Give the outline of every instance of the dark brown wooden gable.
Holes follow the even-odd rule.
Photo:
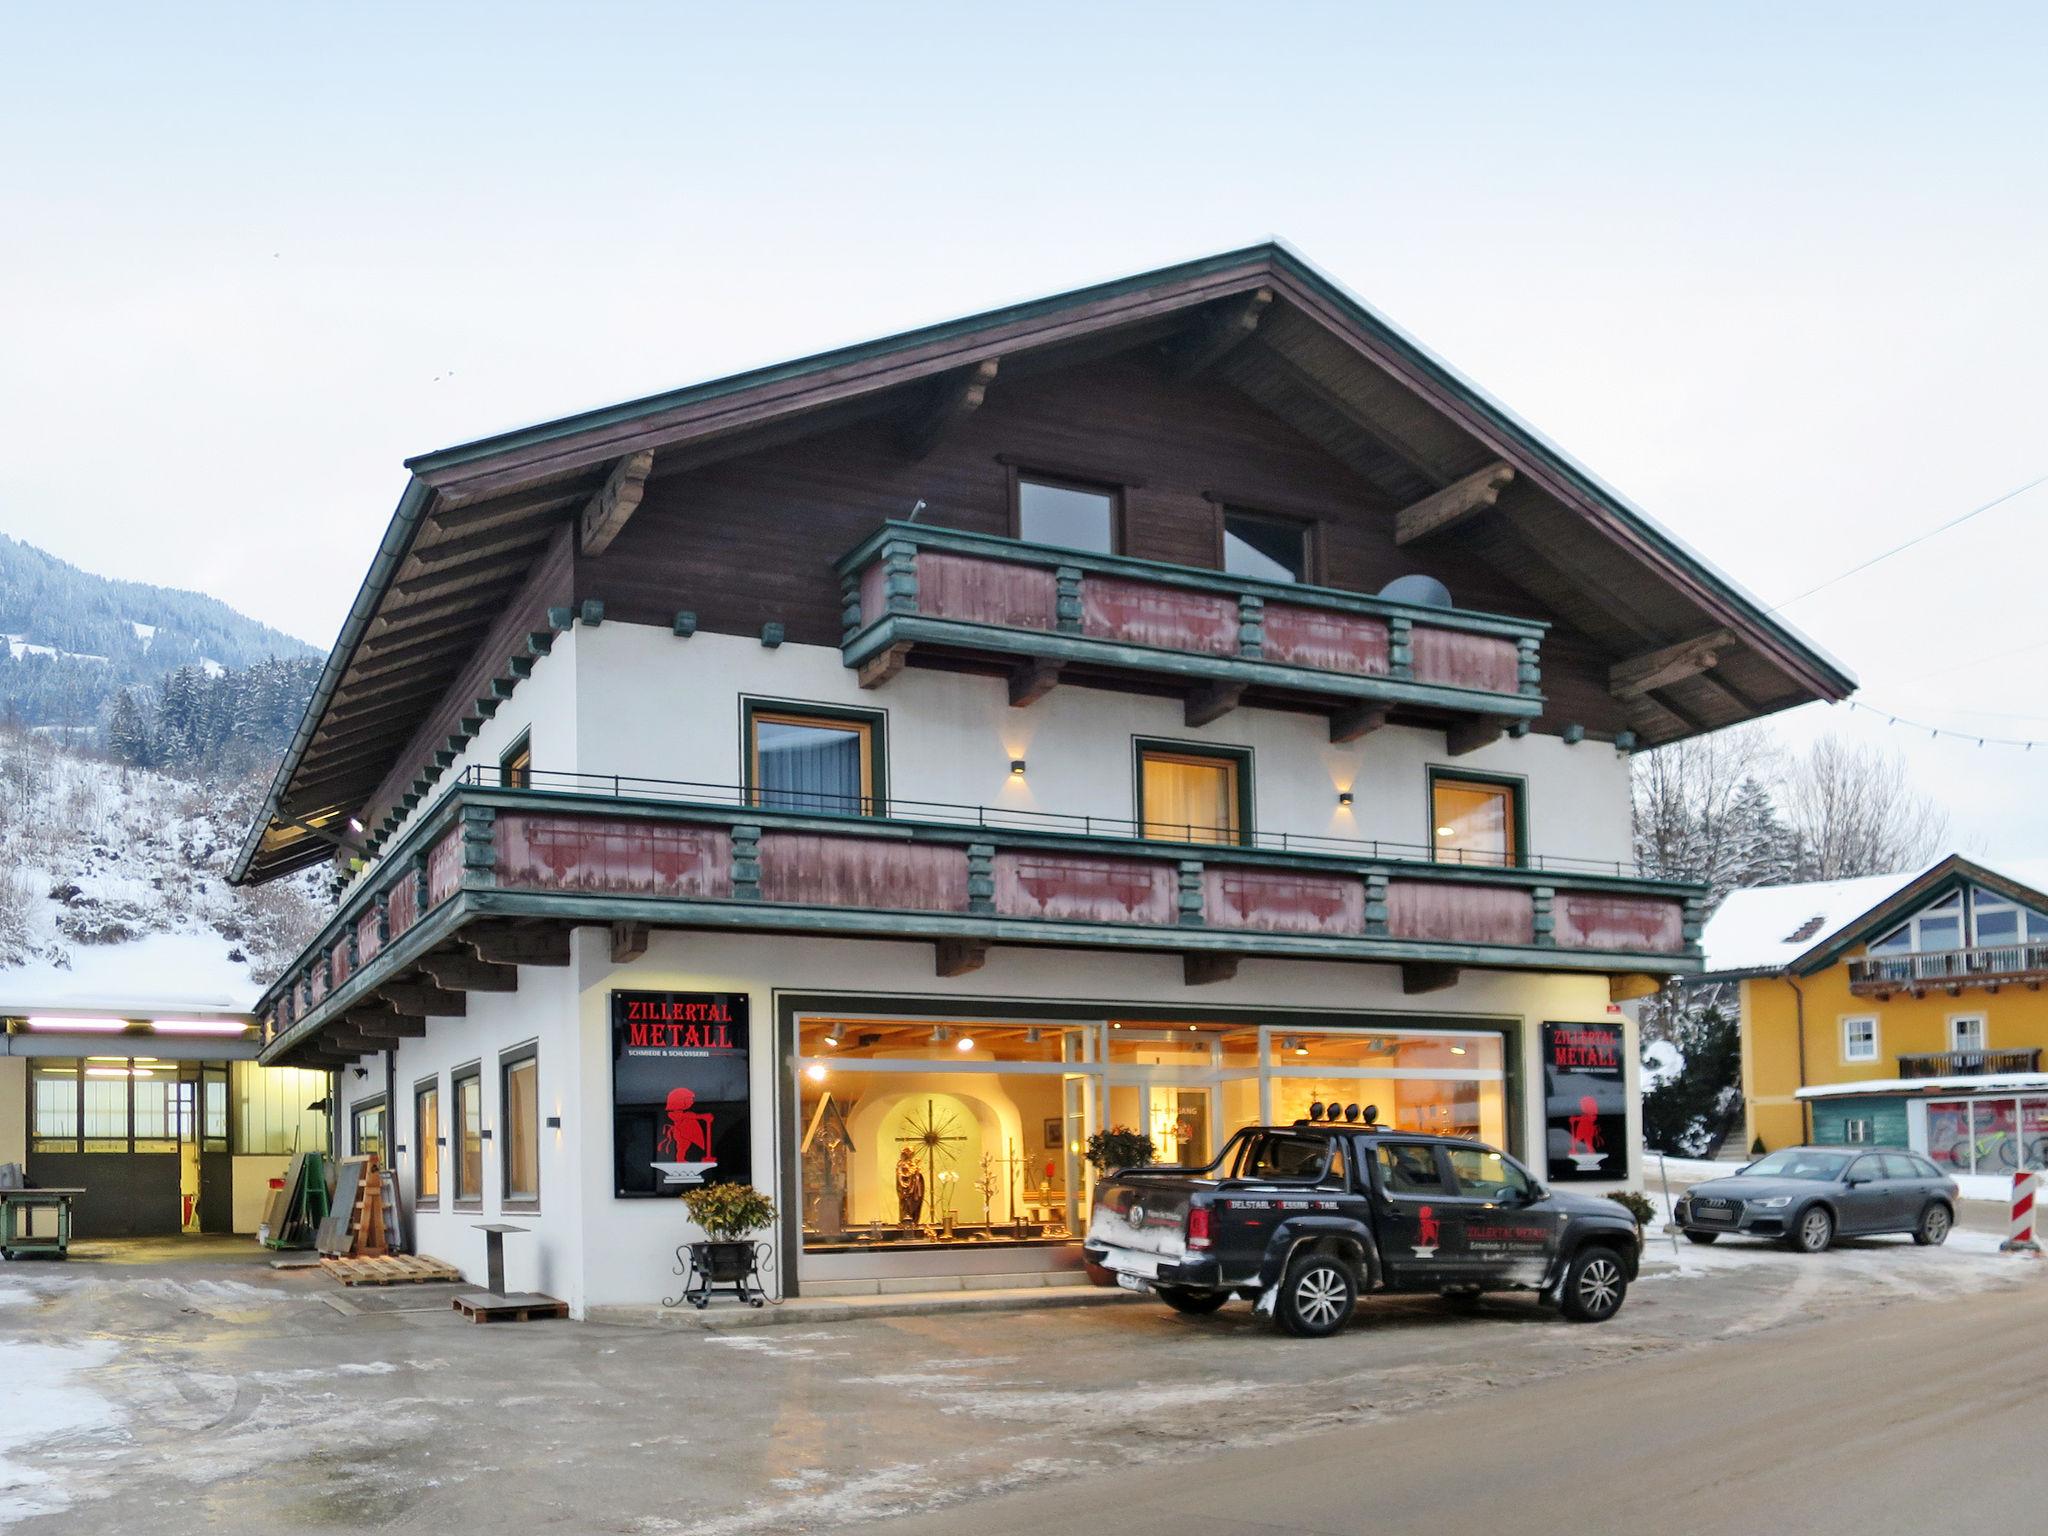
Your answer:
[[[1220,564],[1220,505],[1229,504],[1315,520],[1325,585],[1371,593],[1399,575],[1423,572],[1445,582],[1458,606],[1542,619],[1560,625],[1546,645],[1545,687],[1555,703],[1542,728],[1578,723],[1599,734],[1627,728],[1604,682],[1614,656],[1552,608],[1453,541],[1406,548],[1394,542],[1395,495],[1220,376],[1178,377],[1148,345],[1050,372],[996,377],[979,409],[957,419],[921,459],[907,454],[888,414],[722,462],[671,474],[657,466],[638,512],[604,555],[578,560],[575,597],[602,599],[608,619],[668,626],[680,609],[693,612],[703,630],[754,636],[774,621],[792,642],[836,646],[841,636],[841,594],[830,564],[889,518],[904,518],[921,499],[920,522],[1002,535],[1011,532],[1011,478],[1019,466],[1124,486],[1123,552],[1139,558],[1211,568]],[[1389,484],[1407,487],[1409,470],[1381,465]]]

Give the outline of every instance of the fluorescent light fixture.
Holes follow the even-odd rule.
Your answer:
[[[156,1021],[151,1028],[158,1033],[177,1035],[212,1036],[238,1036],[244,1034],[250,1026],[232,1021]]]
[[[25,1021],[29,1029],[51,1031],[116,1032],[130,1028],[130,1021],[118,1019],[100,1018],[69,1018],[50,1016],[31,1016]]]

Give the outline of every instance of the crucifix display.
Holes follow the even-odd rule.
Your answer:
[[[902,1145],[896,1169],[900,1223],[906,1226],[917,1224],[928,1191],[936,1195],[939,1189],[939,1160],[942,1156],[948,1164],[956,1159],[951,1145],[968,1139],[957,1129],[958,1117],[947,1111],[943,1116],[929,1099],[921,1121],[914,1110],[906,1120],[906,1133],[896,1138]],[[921,1154],[925,1166],[917,1166]]]

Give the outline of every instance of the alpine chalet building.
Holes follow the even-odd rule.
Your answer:
[[[421,456],[238,866],[250,882],[328,864],[343,886],[335,919],[260,1004],[264,1062],[336,1069],[340,1150],[376,1141],[397,1169],[416,1246],[481,1273],[481,1222],[510,1222],[509,1281],[588,1310],[673,1296],[675,1247],[693,1235],[676,1195],[700,1181],[750,1180],[777,1200],[769,1269],[789,1293],[1049,1283],[1078,1266],[1097,1132],[1137,1130],[1164,1161],[1202,1162],[1240,1125],[1328,1112],[1496,1141],[1548,1179],[1615,1188],[1637,1178],[1634,1035],[1615,1004],[1700,968],[1695,888],[1639,876],[1631,859],[1628,753],[1851,690],[1854,680],[1702,561],[1284,247],[1263,244]]]

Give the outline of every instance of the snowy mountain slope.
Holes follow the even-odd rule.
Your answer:
[[[51,1004],[61,994],[208,997],[246,1001],[278,973],[325,916],[312,874],[250,891],[230,887],[224,878],[228,862],[260,799],[263,773],[212,786],[76,754],[40,734],[0,729],[0,1004],[14,1003],[10,992]]]

